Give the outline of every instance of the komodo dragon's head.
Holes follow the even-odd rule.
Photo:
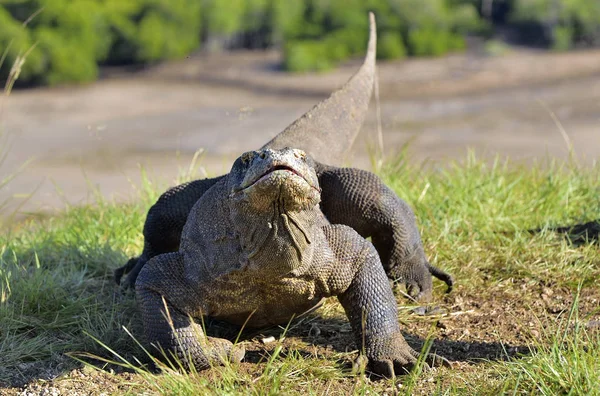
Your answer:
[[[229,190],[231,201],[242,203],[249,206],[258,213],[266,211],[272,211],[275,205],[280,212],[300,211],[314,208],[320,201],[320,190],[313,162],[303,151],[298,149],[285,148],[280,150],[264,149],[245,153],[236,160],[229,175]]]
[[[299,149],[284,148],[279,150],[265,149],[246,153],[236,160],[228,176],[228,205],[231,223],[235,230],[235,234],[239,242],[240,259],[249,275],[265,277],[277,277],[299,268],[309,262],[314,250],[314,226],[322,217],[319,207],[321,193],[312,159]]]

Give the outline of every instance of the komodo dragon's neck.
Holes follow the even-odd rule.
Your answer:
[[[298,211],[286,211],[282,202],[274,202],[271,211],[258,213],[248,208],[241,208],[233,211],[232,216],[233,224],[240,243],[242,267],[253,272],[264,273],[265,277],[282,276],[311,263],[313,252],[313,244],[317,230],[316,224],[320,218],[318,208]]]

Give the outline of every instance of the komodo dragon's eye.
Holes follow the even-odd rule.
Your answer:
[[[248,152],[243,154],[242,155],[240,158],[241,162],[245,165],[247,165],[251,162],[253,155],[253,153],[252,152]]]

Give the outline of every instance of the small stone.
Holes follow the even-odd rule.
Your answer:
[[[547,308],[547,312],[553,314],[557,314],[563,312],[563,309],[559,308],[561,307],[553,306],[548,306]]]
[[[312,325],[309,331],[309,335],[314,337],[318,337],[321,333],[321,330],[316,324],[312,324]]]
[[[412,312],[420,316],[422,316],[426,315],[426,307],[421,306],[413,309]]]
[[[446,313],[446,310],[443,308],[439,306],[431,306],[426,309],[426,314],[429,315],[442,315]]]
[[[540,334],[537,330],[533,329],[530,332],[533,337],[537,339],[538,337],[539,339]]]
[[[586,327],[591,329],[594,328],[600,328],[600,320],[590,320],[586,325]]]
[[[274,336],[270,336],[268,337],[262,338],[261,341],[264,345],[265,344],[271,343],[275,341],[275,337]]]
[[[451,361],[450,363],[450,367],[454,369],[457,369],[461,368],[461,363],[457,361]]]
[[[543,301],[548,301],[550,299],[548,294],[544,293],[543,294],[542,292],[541,297]]]

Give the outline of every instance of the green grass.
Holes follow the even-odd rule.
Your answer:
[[[122,296],[112,282],[112,271],[142,249],[141,231],[146,211],[160,191],[148,182],[139,189],[139,200],[131,205],[116,204],[97,197],[98,205],[69,208],[58,217],[31,221],[0,237],[0,371],[0,383],[7,385],[36,380],[45,369],[64,374],[49,384],[66,387],[74,380],[69,373],[81,363],[65,354],[93,363],[100,372],[87,368],[87,387],[110,380],[105,391],[113,393],[150,391],[165,394],[310,394],[445,393],[492,394],[593,394],[600,389],[600,332],[585,325],[599,319],[600,248],[594,240],[576,246],[550,228],[600,219],[600,168],[550,162],[529,166],[498,160],[491,163],[468,156],[462,163],[442,167],[413,167],[402,157],[388,163],[380,173],[387,183],[415,209],[427,253],[433,263],[453,273],[459,285],[450,296],[442,296],[443,285],[436,283],[436,301],[453,314],[436,318],[417,317],[402,310],[399,318],[409,333],[423,339],[430,335],[442,354],[456,343],[469,355],[481,345],[499,344],[500,356],[483,353],[483,360],[463,360],[452,368],[443,368],[397,379],[376,381],[352,371],[354,353],[339,305],[333,300],[317,313],[292,326],[284,338],[275,330],[276,342],[262,346],[259,335],[249,338],[249,362],[214,368],[200,373],[184,374],[166,367],[160,375],[146,368],[149,358],[134,340],[141,337],[141,323],[131,296]],[[313,325],[321,329],[321,336],[308,334]],[[522,346],[517,354],[509,350],[515,344]],[[497,307],[498,312],[488,318],[490,307]],[[99,356],[100,360],[89,360],[89,355]],[[542,229],[533,235],[525,230]],[[400,305],[407,301],[398,296]]]
[[[471,153],[462,163],[435,170],[411,167],[401,158],[384,169],[384,179],[397,193],[411,204],[415,210],[433,261],[454,271],[469,272],[471,281],[480,280],[476,277],[471,280],[471,274],[485,272],[494,277],[497,282],[513,277],[531,279],[538,282],[553,282],[574,288],[579,281],[590,286],[599,274],[597,245],[590,244],[576,249],[565,239],[558,238],[548,228],[600,219],[600,165],[590,168],[581,168],[573,164],[554,161],[531,165],[520,165],[496,158],[491,164],[477,159]],[[532,235],[525,230],[542,228],[542,232]]]
[[[575,301],[566,319],[560,322],[556,329],[552,329],[543,335],[542,341],[533,346],[531,356],[517,360],[502,367],[498,374],[505,379],[504,390],[510,390],[529,389],[541,395],[572,394],[588,395],[600,393],[600,359],[598,359],[600,352],[600,334],[588,334],[577,319],[577,301]]]

